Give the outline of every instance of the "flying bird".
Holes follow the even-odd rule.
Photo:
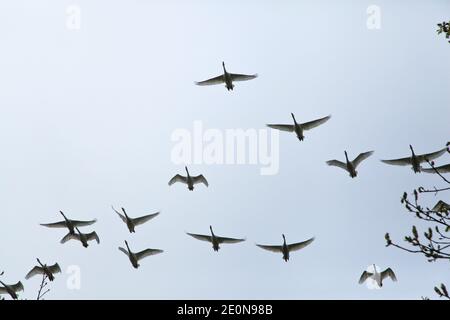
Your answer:
[[[46,275],[50,281],[54,281],[54,274],[57,273],[61,273],[61,271],[60,267],[57,262],[54,265],[48,266],[46,264],[42,264],[40,260],[38,258],[37,260],[40,266],[36,266],[26,275],[25,279],[27,279],[27,280],[36,275]]]
[[[436,173],[437,170],[439,174],[440,173],[449,173],[450,171],[450,164],[446,164],[448,165],[445,165],[433,168],[422,168],[422,171],[428,173]]]
[[[315,238],[314,237],[302,242],[290,244],[286,244],[286,239],[284,233],[282,236],[283,238],[283,243],[281,246],[273,245],[265,245],[255,244],[259,247],[266,250],[274,252],[279,252],[283,254],[283,258],[287,263],[288,261],[290,256],[290,252],[296,251],[301,249],[307,246],[313,242]]]
[[[17,300],[18,298],[17,292],[24,291],[24,288],[21,282],[19,281],[18,283],[11,285],[6,285],[4,282],[0,281],[0,284],[4,287],[0,287],[0,294],[8,294],[13,298],[11,299]]]
[[[41,224],[39,225],[51,228],[68,228],[70,234],[75,234],[75,228],[78,227],[88,226],[93,224],[97,221],[96,219],[88,221],[84,221],[72,220],[68,219],[62,211],[59,213],[63,216],[64,220],[64,221],[57,222],[53,223]]]
[[[213,249],[214,251],[218,251],[220,248],[219,244],[226,243],[230,244],[234,243],[237,243],[245,241],[245,239],[238,239],[234,238],[222,237],[215,235],[213,231],[212,226],[210,226],[211,235],[203,235],[190,233],[186,233],[190,236],[198,240],[205,241],[212,243]]]
[[[77,232],[73,234],[69,232],[69,233],[60,240],[61,244],[63,244],[70,240],[77,240],[81,242],[83,246],[83,247],[87,248],[88,246],[88,242],[94,240],[99,244],[100,240],[96,232],[87,233],[85,234],[81,232],[78,228],[75,228]]]
[[[177,182],[187,184],[189,190],[192,191],[194,190],[194,185],[197,184],[202,183],[207,187],[209,186],[208,182],[204,176],[202,175],[194,176],[190,176],[187,166],[185,168],[187,175],[186,177],[178,174],[173,177],[169,182],[169,186],[170,186]]]
[[[435,159],[439,157],[444,154],[447,150],[447,148],[442,149],[438,151],[426,154],[416,155],[414,151],[412,146],[410,145],[410,149],[412,154],[410,157],[388,160],[380,160],[384,163],[392,165],[404,166],[411,165],[414,173],[419,173],[422,171],[421,164],[422,163],[428,160],[430,161]]]
[[[332,160],[325,162],[330,166],[335,166],[343,169],[350,173],[350,177],[354,178],[356,177],[358,173],[356,170],[357,166],[364,160],[371,156],[374,152],[375,151],[370,151],[359,154],[353,161],[349,161],[347,151],[344,151],[346,160],[346,163],[336,160]]]
[[[213,78],[204,81],[196,82],[196,84],[200,86],[213,85],[225,83],[225,85],[228,91],[233,90],[234,86],[233,82],[238,81],[244,81],[254,79],[259,75],[255,74],[251,75],[239,74],[235,74],[227,72],[224,61],[223,63],[222,61],[223,70],[223,74]]]
[[[299,140],[302,141],[304,140],[304,131],[306,131],[314,128],[328,121],[331,117],[331,115],[318,119],[303,123],[297,123],[297,122],[293,113],[291,113],[294,123],[293,125],[283,124],[267,124],[267,126],[273,129],[277,129],[283,131],[294,132]]]
[[[378,272],[375,265],[373,265],[373,272],[364,271],[361,276],[359,280],[359,284],[361,284],[365,282],[368,278],[370,278],[375,281],[378,285],[380,287],[384,286],[383,285],[383,280],[389,277],[395,282],[397,281],[396,275],[395,274],[391,268],[388,268],[381,272],[382,273]]]
[[[135,253],[132,252],[126,240],[125,242],[127,249],[120,247],[118,249],[128,256],[129,259],[133,267],[136,269],[140,266],[138,262],[140,260],[146,257],[153,255],[159,254],[163,252],[163,250],[157,249],[146,249],[142,251]]]
[[[130,233],[134,233],[135,231],[135,227],[139,225],[143,224],[148,221],[159,215],[159,212],[135,218],[132,218],[128,216],[124,208],[121,208],[123,213],[123,215],[112,206],[112,208],[118,215],[122,221],[126,224],[128,228]]]

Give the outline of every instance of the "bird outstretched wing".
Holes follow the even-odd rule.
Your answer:
[[[269,127],[273,129],[281,130],[282,131],[293,132],[295,128],[295,126],[294,125],[280,124],[267,124],[267,127]]]
[[[331,117],[331,115],[329,115],[327,116],[322,118],[307,122],[301,124],[300,126],[305,130],[309,130],[318,126],[328,121]]]
[[[333,166],[341,168],[345,170],[347,170],[347,165],[344,163],[340,161],[336,160],[330,160],[326,162],[329,166]]]
[[[297,243],[289,244],[288,247],[289,251],[294,251],[299,250],[307,246],[313,242],[315,238],[314,237],[305,241]]]
[[[210,242],[212,242],[212,237],[208,235],[203,235],[190,233],[186,233],[190,236],[198,240]]]
[[[178,174],[176,175],[170,180],[168,184],[169,184],[169,186],[173,185],[174,183],[179,182],[187,184],[187,177],[182,176]]]
[[[366,280],[372,276],[373,276],[373,273],[369,273],[371,272],[364,271],[360,277],[359,282],[359,284],[361,284],[365,282]]]
[[[136,254],[137,259],[140,260],[146,257],[153,255],[159,254],[163,252],[163,250],[157,249],[146,249],[142,251],[137,253]]]
[[[387,269],[381,272],[381,278],[384,279],[387,277],[390,277],[393,281],[397,281],[396,275],[395,274],[391,268],[387,268]]]
[[[202,175],[197,175],[199,176],[194,176],[193,175],[192,180],[194,184],[202,183],[206,186],[208,187],[209,186],[208,182],[204,176]]]
[[[230,76],[232,81],[245,81],[257,78],[258,75],[256,74],[251,75],[239,74],[235,74],[231,73],[229,74]]]
[[[273,252],[282,252],[282,246],[272,245],[263,245],[257,244],[255,245],[265,250]]]
[[[140,225],[150,220],[159,215],[159,212],[157,212],[152,214],[151,214],[135,218],[132,219],[132,220],[135,226]]]
[[[221,75],[210,79],[198,82],[195,82],[195,84],[200,86],[215,85],[220,84],[226,82],[224,81],[224,77],[225,76]]]
[[[359,154],[353,161],[353,164],[355,168],[363,161],[369,157],[375,152],[373,151],[370,151]]]

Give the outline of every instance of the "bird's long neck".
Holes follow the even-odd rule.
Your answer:
[[[210,228],[210,229],[212,237],[214,237],[215,236],[211,225]]]
[[[349,162],[347,151],[344,151],[345,155],[346,161]]]
[[[223,62],[222,62],[222,65],[224,73],[225,75],[227,72],[225,67],[225,63]]]
[[[122,206],[122,210],[126,218],[128,219],[128,216],[124,208]]]
[[[187,167],[185,167],[185,168],[188,178],[190,175]]]
[[[127,242],[126,240],[125,243],[128,251],[131,252],[131,251]]]
[[[45,267],[44,266],[38,258],[37,261],[40,265],[41,267]]]
[[[67,217],[65,215],[61,210],[60,213],[66,221],[68,221]]]
[[[412,146],[411,145],[409,146],[412,153],[413,158],[415,155],[414,151]]]
[[[294,124],[298,125],[297,124],[295,117],[293,113],[291,113],[292,119],[293,117]]]
[[[283,245],[286,245],[286,239],[284,234],[282,234],[283,240]]]
[[[374,272],[375,275],[377,272],[376,266],[377,265],[373,264]]]

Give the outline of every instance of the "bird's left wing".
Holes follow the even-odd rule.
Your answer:
[[[369,157],[375,152],[373,151],[368,151],[370,152],[365,152],[360,154],[353,160],[353,164],[355,168],[363,161]]]
[[[439,157],[444,154],[447,150],[447,148],[444,148],[440,150],[435,152],[426,154],[418,155],[417,158],[422,162],[426,161],[427,160],[433,160]]]
[[[140,225],[152,219],[158,215],[159,215],[159,212],[156,212],[156,213],[143,216],[132,219],[133,223],[137,226],[138,225]]]
[[[51,273],[53,274],[57,273],[61,273],[62,272],[60,267],[58,263],[53,264],[55,265],[49,266],[49,268],[48,268]]]
[[[211,236],[207,235],[203,235],[190,233],[186,233],[190,236],[198,240],[210,242],[212,242]]]
[[[449,173],[450,171],[450,164],[446,165],[444,165],[439,167],[435,167],[436,170],[440,173]],[[432,168],[426,168],[421,170],[424,172],[429,173],[436,173],[436,171]]]
[[[209,186],[208,182],[204,176],[202,175],[198,175],[200,176],[193,176],[192,179],[194,184],[202,183],[206,186],[208,187]]]
[[[230,73],[229,75],[230,75],[232,81],[244,81],[253,79],[257,78],[258,75],[256,74],[251,75],[239,74],[234,74]]]
[[[137,259],[139,260],[149,256],[159,254],[163,252],[163,250],[157,249],[146,249],[142,251],[137,253],[136,254]]]
[[[91,240],[95,240],[99,245],[100,241],[100,240],[96,232],[94,231],[88,234],[86,234],[86,237],[88,241]]]
[[[297,243],[291,244],[288,245],[289,251],[294,251],[299,250],[307,246],[314,241],[315,238],[314,237],[305,241]]]
[[[390,277],[393,281],[397,281],[396,275],[395,274],[391,268],[388,268],[382,272],[381,273],[381,278],[384,279],[387,277]]]
[[[325,117],[311,121],[303,123],[300,126],[305,130],[309,130],[318,126],[328,121],[331,117],[331,115]]]
[[[218,242],[221,243],[237,243],[245,241],[245,239],[240,239],[224,237],[216,237]]]

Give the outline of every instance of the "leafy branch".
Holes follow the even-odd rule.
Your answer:
[[[444,22],[437,24],[438,28],[437,32],[438,34],[445,33],[446,37],[447,38],[445,39],[450,39],[450,22],[445,22],[444,20]],[[450,40],[449,40],[449,44],[450,42]]]

